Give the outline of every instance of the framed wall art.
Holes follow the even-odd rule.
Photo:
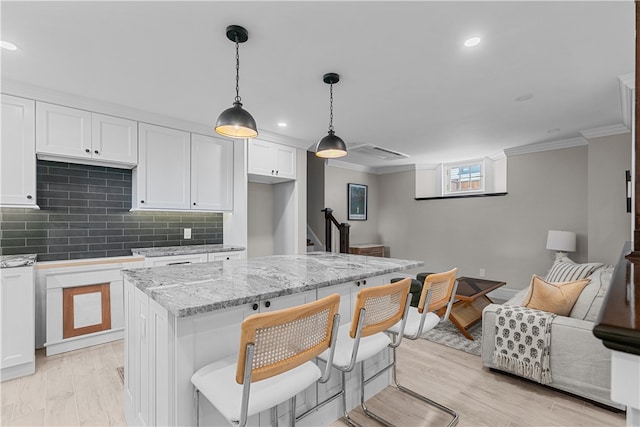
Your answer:
[[[367,185],[348,183],[348,220],[367,220],[367,205],[368,189]]]

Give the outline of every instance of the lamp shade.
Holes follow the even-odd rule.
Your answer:
[[[232,106],[221,113],[217,120],[215,127],[215,131],[221,135],[233,138],[254,138],[258,135],[256,123],[251,114],[242,108],[242,103],[236,101]]]
[[[565,231],[549,230],[548,235],[546,249],[564,252],[575,252],[576,248],[576,234],[573,232]]]
[[[347,150],[346,145],[340,137],[336,136],[334,131],[330,130],[327,136],[323,137],[318,143],[316,149],[316,156],[322,158],[337,158],[342,157],[347,155]]]

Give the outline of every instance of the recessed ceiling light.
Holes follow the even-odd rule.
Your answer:
[[[278,125],[280,127],[287,127],[287,123],[283,122],[278,122],[277,126]]]
[[[515,100],[516,102],[520,102],[527,101],[533,98],[533,95],[529,93],[530,94],[526,94],[516,97]]]
[[[0,41],[0,47],[4,49],[12,51],[16,51],[18,49],[16,45],[10,42],[6,41]]]
[[[464,46],[468,47],[472,47],[477,45],[480,43],[481,39],[478,37],[471,37],[464,42]]]

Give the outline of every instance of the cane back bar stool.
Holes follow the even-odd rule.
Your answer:
[[[420,297],[418,307],[410,307],[403,332],[402,326],[399,322],[387,331],[394,335],[403,335],[408,339],[414,340],[418,338],[424,333],[434,328],[439,322],[448,319],[455,297],[457,286],[456,273],[457,275],[457,267],[447,272],[430,274],[426,276]],[[458,421],[458,414],[454,410],[413,391],[399,384],[397,380],[396,369],[396,348],[392,347],[392,374],[393,380],[398,390],[435,407],[453,416],[448,425],[450,427],[456,425]],[[445,315],[440,318],[435,312],[446,307]],[[376,416],[369,411],[369,416]]]
[[[339,326],[333,362],[329,360],[330,354],[326,351],[317,357],[327,362],[327,366],[332,365],[341,372],[341,390],[316,406],[314,410],[341,396],[343,405],[345,419],[350,425],[359,426],[356,422],[349,417],[346,399],[346,373],[352,371],[357,363],[361,365],[360,388],[361,405],[364,405],[364,386],[380,375],[383,371],[377,373],[365,380],[363,361],[379,353],[389,346],[393,347],[399,345],[403,335],[398,333],[393,340],[384,331],[398,323],[402,332],[411,296],[409,292],[412,279],[408,278],[399,282],[361,290],[357,295],[352,322]]]
[[[197,419],[199,426],[199,396],[203,395],[228,421],[233,426],[245,426],[248,417],[270,408],[272,423],[277,424],[277,404],[290,400],[290,424],[295,426],[295,396],[317,381],[326,382],[329,378],[331,369],[328,365],[323,374],[311,359],[326,351],[329,359],[333,359],[339,321],[338,309],[340,300],[339,294],[332,294],[322,299],[292,308],[249,316],[242,322],[239,352],[236,362],[229,358],[206,365],[194,373],[191,380],[196,389]]]

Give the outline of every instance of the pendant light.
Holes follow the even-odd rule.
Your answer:
[[[338,83],[340,78],[338,74],[334,73],[328,73],[323,76],[323,82],[330,85],[330,119],[328,135],[321,139],[318,143],[316,149],[316,156],[322,158],[339,158],[347,155],[346,145],[342,139],[336,135],[333,129],[333,84]]]
[[[248,33],[246,29],[237,25],[229,25],[226,30],[226,35],[229,40],[235,42],[236,48],[236,96],[232,107],[227,109],[220,114],[215,125],[215,131],[224,136],[234,138],[254,138],[258,135],[256,123],[251,114],[242,108],[241,98],[239,94],[239,44],[248,41]]]

